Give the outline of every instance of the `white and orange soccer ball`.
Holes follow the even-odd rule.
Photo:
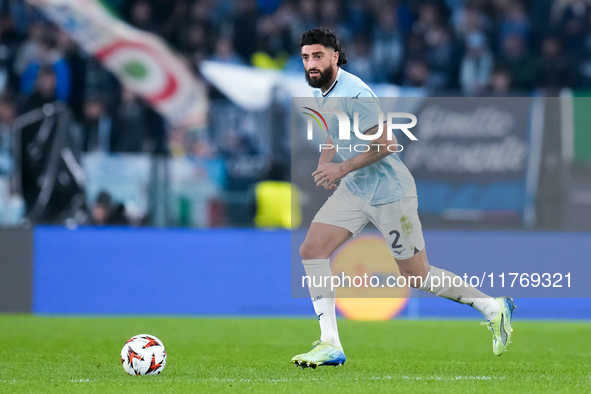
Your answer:
[[[121,352],[121,362],[124,369],[129,375],[155,375],[161,373],[165,366],[167,355],[163,344],[156,336],[145,334],[140,334],[129,339],[125,344]]]

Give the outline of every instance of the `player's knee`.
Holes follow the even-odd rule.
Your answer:
[[[323,258],[321,246],[316,242],[307,239],[300,245],[300,255],[303,260],[307,260]]]

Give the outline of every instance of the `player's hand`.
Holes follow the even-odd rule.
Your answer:
[[[337,183],[346,175],[343,170],[341,164],[337,163],[328,163],[323,165],[319,165],[316,171],[313,172],[312,175],[317,186],[320,186],[328,190],[335,190],[337,187]]]

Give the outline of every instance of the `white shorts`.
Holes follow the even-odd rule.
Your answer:
[[[347,229],[355,236],[371,221],[380,231],[388,243],[389,250],[396,259],[407,259],[423,249],[425,245],[420,221],[418,215],[418,199],[415,187],[399,200],[389,203],[377,205],[369,205],[354,194],[342,183],[333,194],[325,203],[314,217],[313,222],[328,224]]]

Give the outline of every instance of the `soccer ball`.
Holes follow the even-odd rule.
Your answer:
[[[144,334],[140,334],[129,339],[125,344],[121,352],[121,362],[124,369],[129,375],[155,375],[161,373],[165,366],[167,354],[163,344],[158,338],[152,335]]]

